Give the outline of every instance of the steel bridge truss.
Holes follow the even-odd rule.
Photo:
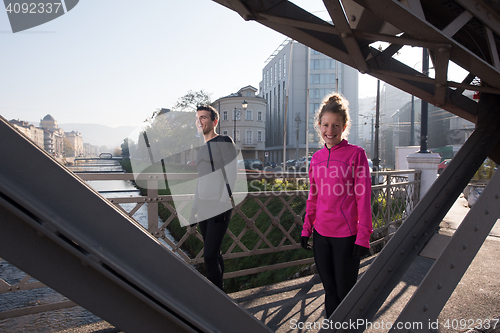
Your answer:
[[[330,319],[337,322],[361,319],[371,320],[411,264],[436,231],[441,221],[487,156],[500,164],[500,62],[498,52],[500,29],[500,2],[476,0],[323,0],[332,22],[327,22],[286,0],[213,0],[241,14],[243,19],[256,21],[320,52],[422,99],[476,124],[476,129],[447,167]],[[500,214],[500,176],[497,172],[441,255],[436,261],[398,318],[400,322],[435,320],[481,246]],[[427,49],[433,64],[435,75],[431,78],[426,71],[419,71],[396,59],[395,55],[405,45]],[[450,60],[468,72],[461,82],[448,81],[448,71]],[[479,103],[465,96],[466,89],[482,93]],[[387,47],[379,50],[382,41]]]
[[[164,246],[146,230],[87,185],[83,180],[65,168],[8,123],[4,118],[0,117],[0,152],[3,157],[0,166],[0,256],[53,289],[124,331],[129,332],[230,332],[236,329],[242,332],[271,332],[268,328],[235,303],[194,269],[186,264]]]

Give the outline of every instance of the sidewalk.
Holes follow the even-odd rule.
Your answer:
[[[318,275],[314,275],[287,281],[272,285],[234,293],[229,295],[236,302],[274,331],[279,333],[292,332],[318,332],[324,317],[324,290]],[[474,319],[474,323],[500,317],[500,265],[498,264],[500,256],[500,218],[440,314],[438,318],[439,324],[439,332],[445,333],[470,331],[468,327],[460,330],[460,320],[466,320],[467,326]],[[372,322],[394,322],[433,263],[434,259],[419,256],[410,267],[399,284],[388,297]],[[451,235],[457,228],[469,210],[466,199],[460,197],[440,224],[439,234]],[[117,333],[121,331],[104,322],[100,322],[62,332],[81,333],[85,332],[104,333]],[[367,268],[372,258],[362,263],[361,273]],[[371,329],[364,332],[376,333],[388,331]],[[487,331],[491,333],[499,333],[500,329]],[[312,329],[306,329],[307,324]]]
[[[315,275],[260,288],[235,293],[230,295],[234,300],[263,322],[275,332],[318,332],[324,317],[324,292],[319,276]],[[495,226],[440,314],[438,318],[439,324],[439,332],[467,332],[469,328],[461,329],[455,325],[466,319],[467,327],[473,319],[475,323],[500,317],[500,266],[498,262],[500,255],[500,218]],[[399,284],[387,299],[372,322],[394,322],[434,262],[433,259],[419,256],[408,270]],[[440,226],[440,233],[450,235],[456,230],[469,210],[466,199],[460,197],[443,220]],[[378,333],[385,331],[372,329],[365,332]],[[305,329],[308,324],[312,329]],[[500,332],[499,328],[498,330],[489,332]]]

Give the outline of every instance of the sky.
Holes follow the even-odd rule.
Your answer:
[[[113,127],[140,124],[158,108],[171,108],[179,98],[189,91],[203,90],[211,94],[212,100],[231,94],[248,85],[258,88],[265,61],[287,37],[253,21],[245,21],[235,12],[213,1],[208,0],[164,1],[84,0],[63,16],[23,32],[12,33],[6,11],[0,10],[0,71],[2,75],[0,82],[0,113],[4,118],[37,122],[47,114],[51,114],[60,124],[75,123],[95,123]],[[360,74],[359,98],[376,95],[376,81],[372,76]],[[328,18],[327,13],[321,1],[295,0],[293,2],[322,18]]]

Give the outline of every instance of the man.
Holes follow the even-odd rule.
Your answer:
[[[236,162],[237,152],[233,140],[227,136],[218,135],[215,130],[219,119],[219,115],[216,109],[210,106],[202,105],[197,108],[196,117],[196,125],[199,133],[203,135],[205,143],[199,150],[196,164],[198,173],[198,180],[190,223],[198,223],[204,242],[204,260],[207,272],[207,278],[215,285],[223,290],[223,279],[224,265],[221,253],[221,247],[224,236],[228,227],[232,211],[231,197],[236,178]]]

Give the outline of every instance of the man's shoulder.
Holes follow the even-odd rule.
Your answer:
[[[231,137],[223,135],[219,135],[214,139],[219,142],[223,142],[232,143],[233,141]]]

